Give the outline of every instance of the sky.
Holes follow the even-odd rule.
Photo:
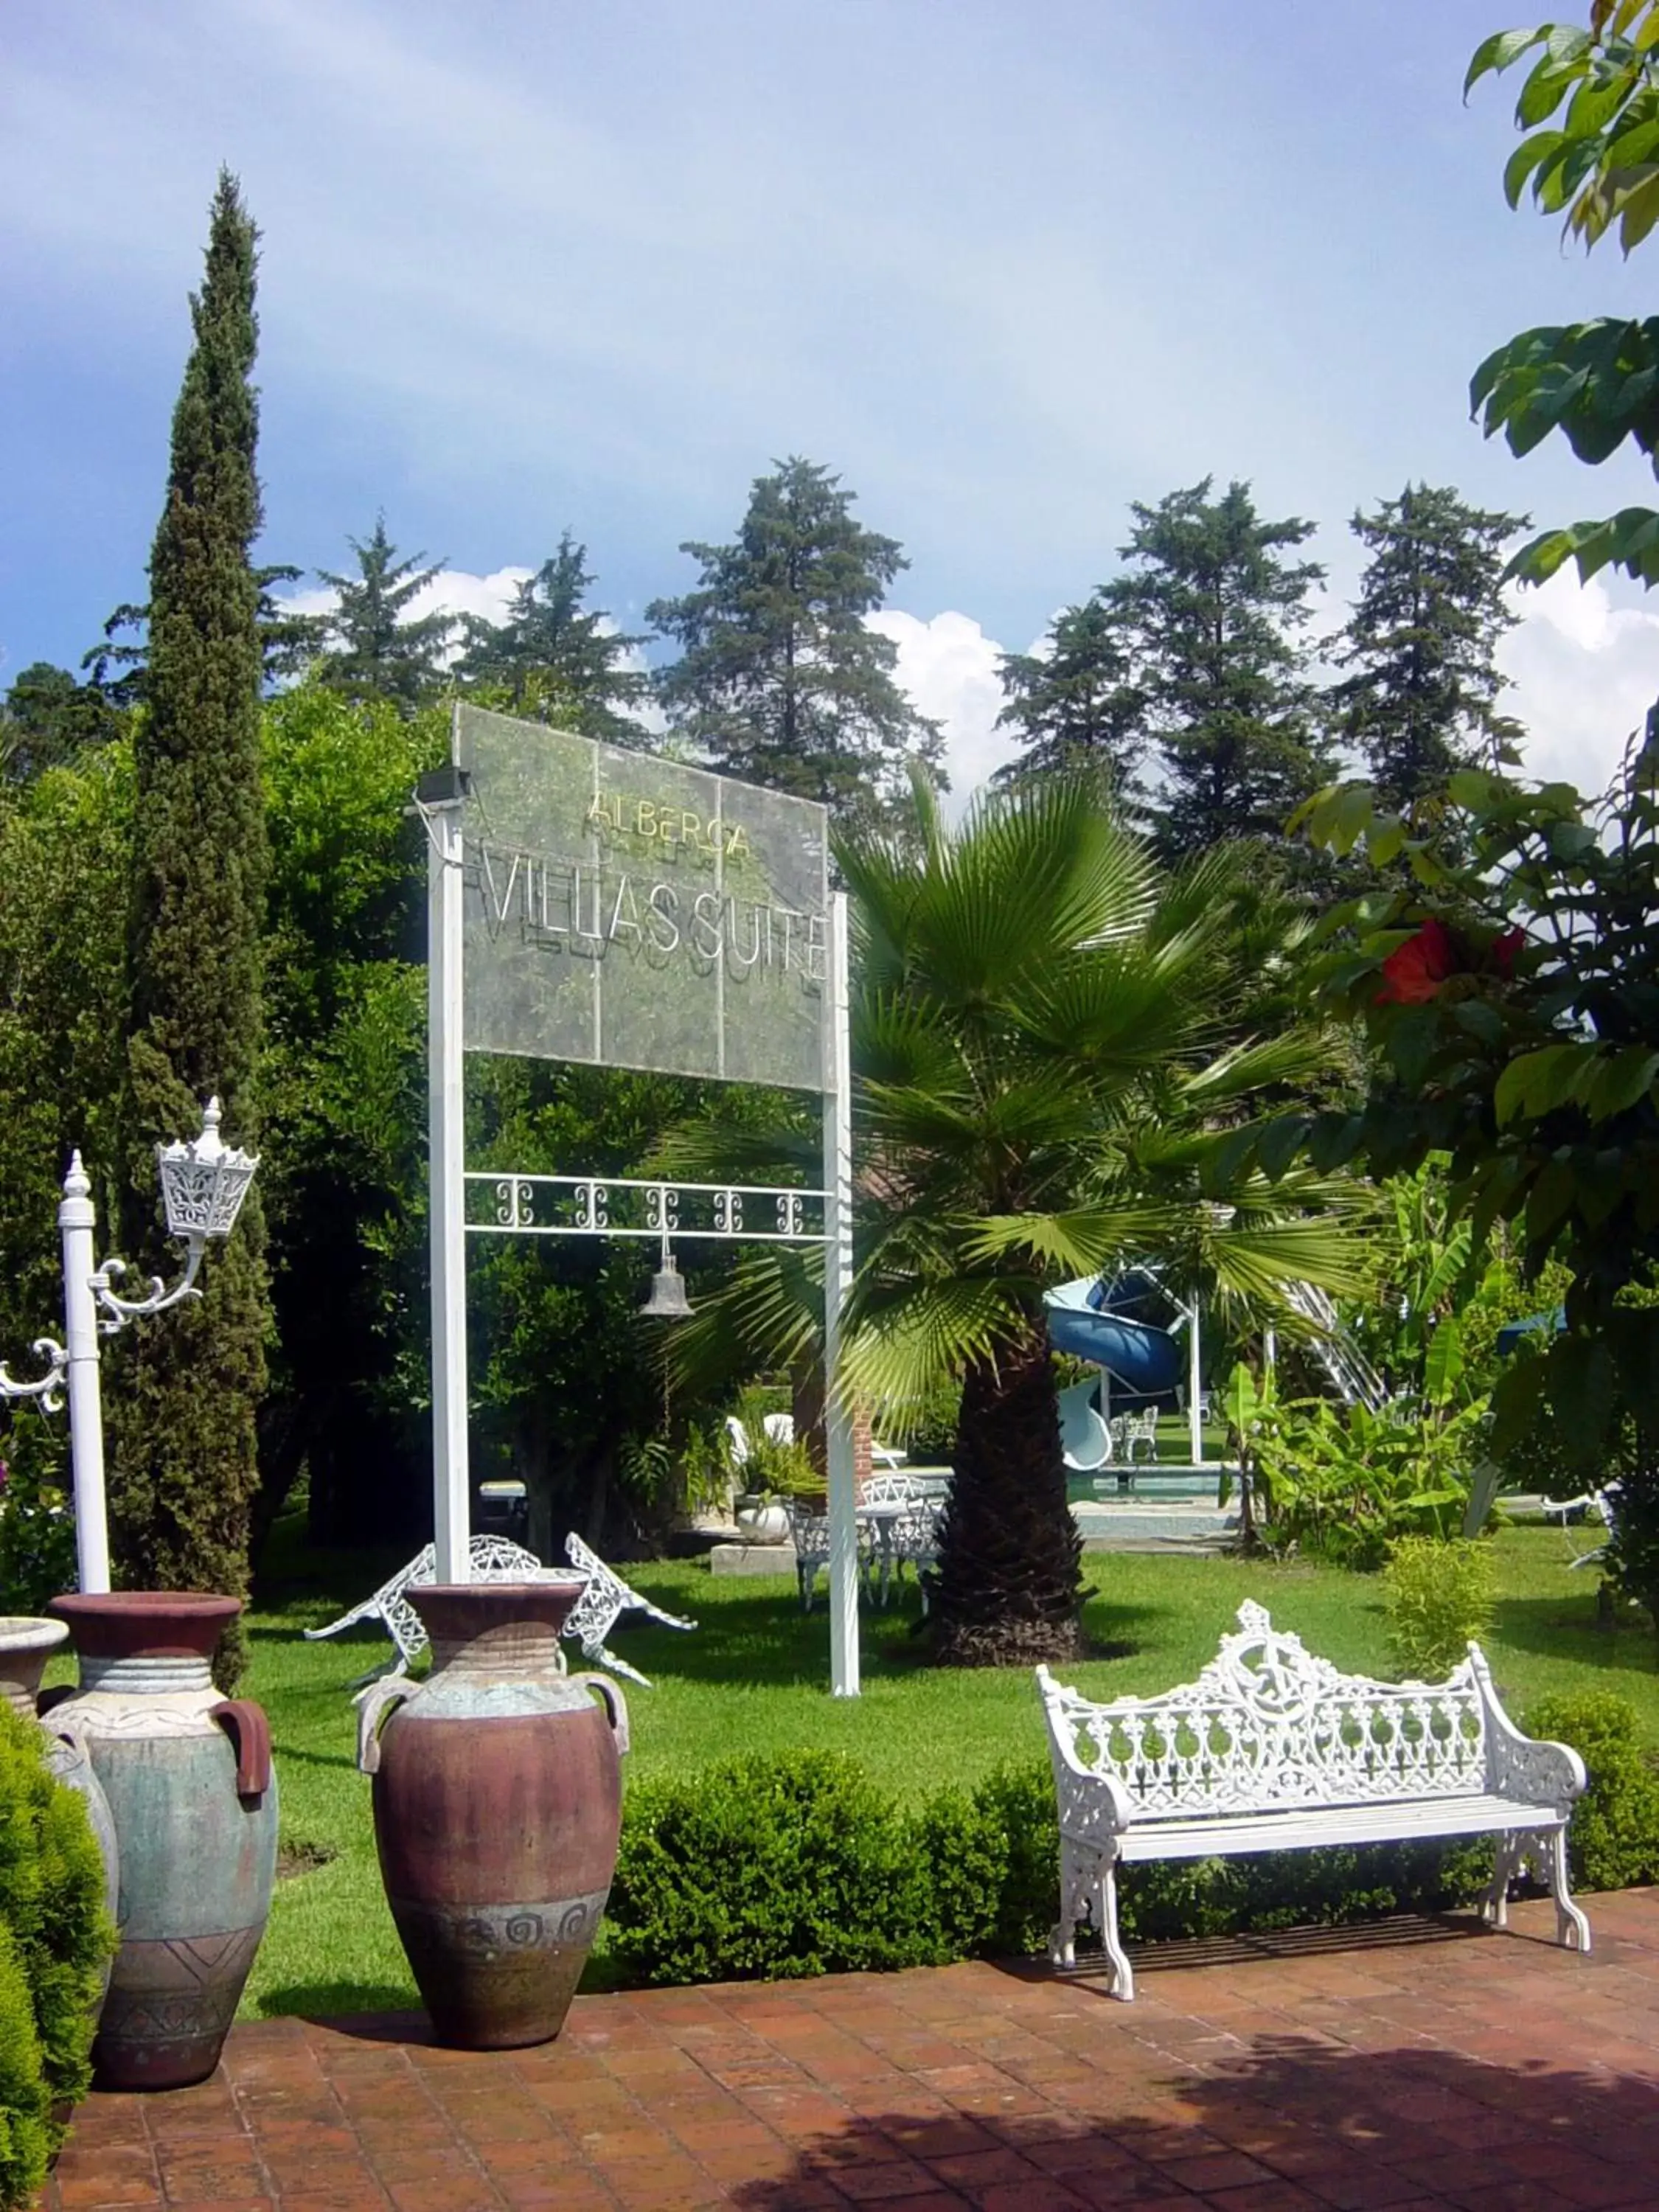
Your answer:
[[[221,161],[237,173],[261,230],[262,558],[337,569],[382,509],[397,544],[450,564],[449,599],[485,611],[573,529],[619,623],[695,579],[680,541],[731,538],[754,477],[791,453],[838,471],[866,525],[900,539],[910,560],[878,620],[917,703],[945,721],[959,792],[1006,757],[995,665],[1114,570],[1130,506],[1206,477],[1249,479],[1264,514],[1311,519],[1329,575],[1316,625],[1335,630],[1358,571],[1348,518],[1418,478],[1553,523],[1652,497],[1646,466],[1628,456],[1589,473],[1554,442],[1519,463],[1468,420],[1468,378],[1491,349],[1525,325],[1644,308],[1641,263],[1563,252],[1556,223],[1506,210],[1500,187],[1516,79],[1460,94],[1468,53],[1511,16],[1501,0],[1265,0],[1258,8],[1109,0],[513,0],[467,8],[422,0],[0,0],[0,688],[37,658],[74,664],[115,604],[142,597],[211,193]],[[1597,783],[1659,688],[1659,619],[1628,589],[1559,580],[1526,596],[1504,657],[1536,769]]]

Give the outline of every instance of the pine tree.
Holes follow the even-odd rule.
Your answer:
[[[898,648],[869,628],[865,618],[881,606],[892,580],[908,564],[896,541],[866,530],[851,515],[854,498],[825,467],[793,457],[756,480],[737,543],[724,546],[688,541],[680,549],[701,565],[698,589],[647,606],[647,617],[660,635],[677,640],[683,653],[659,678],[659,696],[675,729],[716,769],[850,812],[880,805],[905,790],[910,758],[935,768],[944,748],[940,731],[915,712],[895,678]]]
[[[399,560],[380,514],[368,542],[347,538],[359,569],[356,577],[319,571],[317,577],[337,593],[337,605],[324,620],[321,680],[359,703],[375,699],[389,701],[408,715],[434,694],[441,684],[443,651],[458,627],[457,617],[441,611],[411,619],[407,610],[446,564],[424,567],[424,552]]]
[[[997,724],[1015,730],[1026,750],[998,775],[1006,783],[1090,765],[1099,769],[1124,806],[1134,805],[1137,772],[1146,753],[1147,701],[1135,679],[1134,638],[1121,609],[1106,593],[1096,592],[1080,605],[1064,610],[1051,625],[1040,651],[1029,655],[1004,655],[999,669],[1006,699]]]
[[[90,748],[109,742],[122,731],[122,716],[94,684],[79,683],[70,672],[46,662],[33,663],[21,671],[0,702],[0,783],[24,783],[50,767],[68,763]]]
[[[1257,514],[1248,483],[1233,482],[1221,499],[1212,501],[1208,477],[1151,506],[1134,503],[1135,528],[1121,555],[1134,566],[1104,588],[1103,595],[1134,635],[1136,681],[1149,700],[1149,720],[1161,754],[1164,786],[1153,805],[1159,845],[1172,858],[1197,853],[1230,837],[1277,837],[1293,807],[1327,779],[1327,760],[1313,722],[1313,693],[1306,678],[1307,650],[1297,635],[1309,620],[1308,593],[1325,574],[1320,564],[1287,557],[1313,534],[1314,525],[1297,519],[1267,522]]]
[[[1363,754],[1382,799],[1392,808],[1411,810],[1432,798],[1458,766],[1514,759],[1515,724],[1495,710],[1507,680],[1495,666],[1495,647],[1515,621],[1501,593],[1504,544],[1526,525],[1528,518],[1468,507],[1453,488],[1408,483],[1398,498],[1385,501],[1370,515],[1356,512],[1351,526],[1370,556],[1335,661],[1352,672],[1333,690],[1340,733]]]
[[[155,1143],[195,1131],[207,1096],[222,1097],[227,1140],[252,1146],[258,1135],[254,1084],[261,1030],[260,936],[268,861],[261,781],[259,586],[248,557],[262,518],[255,466],[258,406],[250,378],[256,351],[256,231],[233,177],[222,171],[213,207],[204,285],[191,302],[194,341],[173,417],[168,490],[151,553],[146,713],[137,726],[128,1066],[131,1195],[125,1249],[170,1267],[177,1254],[160,1249]],[[246,1588],[250,1504],[257,1486],[254,1414],[263,1388],[270,1310],[257,1187],[233,1237],[209,1252],[201,1275],[204,1296],[124,1339],[111,1500],[120,1576],[128,1585],[241,1592]],[[221,1655],[228,1674],[240,1663],[235,1648]]]
[[[644,638],[623,634],[612,626],[607,611],[586,608],[584,601],[594,579],[586,564],[586,549],[565,531],[556,552],[517,590],[505,622],[496,625],[471,617],[466,623],[468,647],[455,672],[461,684],[517,714],[611,743],[638,747],[645,734],[632,712],[648,699],[651,682],[643,670],[628,665]]]

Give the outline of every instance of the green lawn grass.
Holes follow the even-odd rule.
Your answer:
[[[864,1613],[864,1695],[854,1701],[828,1696],[828,1623],[822,1604],[803,1617],[792,1579],[715,1579],[696,1561],[629,1566],[629,1578],[669,1609],[700,1620],[693,1635],[650,1626],[620,1632],[619,1648],[657,1686],[626,1689],[633,1726],[632,1780],[693,1772],[731,1753],[820,1747],[854,1754],[887,1789],[906,1796],[977,1778],[1006,1759],[1041,1760],[1045,1745],[1038,1705],[1026,1672],[942,1671],[917,1665],[910,1631],[918,1610],[912,1584],[886,1613]],[[251,1616],[252,1670],[244,1689],[270,1714],[288,1851],[313,1863],[280,1881],[269,1929],[245,1997],[245,2014],[326,2013],[412,2005],[416,1998],[379,1883],[366,1779],[356,1772],[349,1682],[385,1655],[385,1640],[364,1630],[319,1644],[299,1638],[357,1599],[398,1561],[304,1553],[279,1542],[267,1607]],[[1349,1669],[1387,1672],[1382,1591],[1377,1579],[1307,1566],[1172,1556],[1089,1553],[1085,1627],[1097,1645],[1121,1651],[1067,1671],[1095,1696],[1157,1692],[1190,1678],[1210,1656],[1243,1597],[1255,1596],[1316,1650]],[[1659,1682],[1654,1636],[1644,1622],[1611,1634],[1596,1628],[1595,1570],[1567,1571],[1576,1540],[1554,1528],[1506,1529],[1496,1538],[1503,1596],[1488,1651],[1501,1692],[1517,1715],[1544,1691],[1611,1686],[1632,1700],[1649,1743],[1659,1747]]]

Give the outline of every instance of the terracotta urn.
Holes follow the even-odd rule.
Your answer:
[[[209,1666],[220,1635],[241,1608],[234,1597],[194,1593],[126,1592],[58,1598],[51,1609],[69,1623],[80,1661],[81,1687],[49,1715],[53,1727],[70,1729],[84,1744],[112,1814],[119,1857],[121,1942],[93,2052],[95,2085],[105,2089],[160,2089],[201,2081],[215,2069],[264,1928],[274,1881],[278,1812],[267,1721],[257,1703],[219,1697]]]
[[[46,1741],[46,1763],[56,1778],[81,1796],[104,1864],[106,1908],[115,1919],[118,1900],[118,1857],[112,1814],[82,1736],[72,1725],[63,1723],[54,1712],[40,1713],[41,1705],[56,1706],[74,1692],[61,1689],[41,1698],[40,1683],[47,1659],[68,1640],[69,1630],[64,1621],[41,1617],[0,1616],[0,1695],[21,1717],[39,1720]]]
[[[562,2026],[608,1897],[618,1842],[621,1796],[619,1755],[628,1748],[627,1709],[617,1686],[603,1674],[566,1673],[559,1632],[586,1583],[575,1574],[520,1584],[413,1585],[405,1591],[432,1640],[433,1671],[422,1684],[398,1674],[372,1685],[360,1698],[359,1766],[372,1776],[375,1836],[386,1892],[410,1967],[440,2040],[466,2049],[513,2048],[550,2040]]]

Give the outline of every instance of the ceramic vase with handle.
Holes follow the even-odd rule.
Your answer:
[[[440,2040],[466,2049],[514,2048],[550,2039],[562,2027],[605,1905],[617,1850],[621,1796],[619,1758],[629,1744],[625,1703],[607,1676],[566,1673],[559,1632],[586,1584],[578,1574],[520,1584],[410,1585],[406,1593],[432,1639],[433,1670],[423,1684],[398,1674],[375,1683],[360,1698],[359,1766],[372,1776],[375,1836],[386,1895],[411,1969]]]
[[[210,1680],[210,1659],[220,1636],[241,1607],[234,1597],[191,1593],[123,1592],[59,1597],[51,1609],[69,1623],[80,1661],[80,1688],[50,1713],[53,1726],[70,1729],[85,1746],[112,1812],[119,1855],[121,1942],[94,2049],[94,2083],[106,2089],[159,2089],[201,2081],[214,2069],[264,1930],[275,1876],[278,1809],[266,1717],[252,1701],[222,1699]]]
[[[82,1796],[105,1870],[106,1905],[112,1920],[117,1917],[118,1900],[118,1858],[112,1816],[80,1733],[50,1710],[73,1692],[61,1690],[40,1696],[40,1683],[47,1659],[67,1641],[69,1630],[63,1621],[40,1617],[0,1616],[0,1694],[21,1717],[39,1719],[46,1741],[46,1763],[56,1778]]]

